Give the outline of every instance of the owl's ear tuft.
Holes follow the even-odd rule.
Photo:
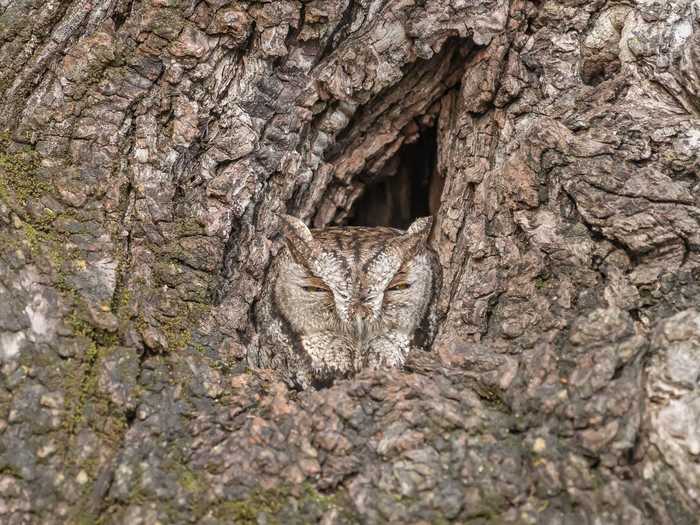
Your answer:
[[[427,237],[430,232],[433,220],[432,216],[417,218],[409,227],[406,233],[410,235],[415,234],[425,234],[425,238],[427,239]]]
[[[393,243],[399,251],[404,261],[410,260],[412,258],[423,249],[425,248],[428,237],[430,233],[432,222],[432,216],[418,218],[411,224],[406,232],[394,239]]]
[[[284,214],[279,215],[282,226],[283,232],[286,238],[293,241],[299,241],[309,243],[313,242],[313,238],[311,233],[307,226],[299,219],[290,215]]]
[[[316,244],[310,231],[306,225],[299,219],[290,215],[282,214],[279,216],[283,234],[285,238],[286,244],[290,252],[296,261],[302,264],[307,264],[314,256],[317,251]]]

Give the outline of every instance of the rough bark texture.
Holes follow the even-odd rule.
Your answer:
[[[250,2],[155,0],[0,1],[0,245],[0,521],[7,523],[383,523],[696,523],[700,510],[700,7],[694,0],[405,0],[333,0]],[[276,213],[291,212],[318,227],[357,215],[352,206],[372,179],[403,173],[398,153],[434,125],[438,151],[430,192],[436,223],[432,241],[443,267],[441,327],[432,352],[417,356],[405,372],[368,373],[319,392],[289,393],[270,372],[246,369],[245,354],[257,344],[252,308],[279,243]]]

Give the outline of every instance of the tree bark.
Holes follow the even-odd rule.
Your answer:
[[[4,523],[384,523],[696,523],[700,509],[700,8],[696,1],[533,0],[281,1],[77,0],[62,2],[0,0],[0,360],[0,520]],[[408,203],[417,158],[434,142],[435,165],[425,164],[427,207],[436,217],[431,242],[443,268],[438,335],[430,353],[415,356],[405,371],[366,372],[323,391],[289,392],[271,372],[248,367],[245,355],[258,345],[253,312],[271,258],[280,247],[277,213],[291,213],[318,227],[355,220],[406,221],[405,209],[367,213],[373,199],[361,199],[378,179],[396,192],[391,202]]]

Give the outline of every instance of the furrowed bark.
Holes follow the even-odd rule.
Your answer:
[[[483,0],[254,2],[131,0],[52,2],[0,0],[0,403],[0,521],[9,523],[362,522],[695,523],[700,512],[700,183],[700,19],[697,3],[688,0],[660,2]],[[405,371],[366,372],[321,392],[290,393],[269,371],[246,369],[245,356],[258,345],[253,312],[271,258],[281,246],[276,214],[290,213],[317,227],[356,221],[407,222],[404,211],[421,193],[435,223],[431,241],[444,269],[437,313],[441,323],[431,352],[414,357]]]

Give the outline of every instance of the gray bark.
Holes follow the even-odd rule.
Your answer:
[[[311,523],[696,523],[700,510],[700,93],[700,7],[696,1],[500,0],[202,2],[115,0],[52,2],[0,0],[0,293],[0,520],[4,523]],[[399,157],[434,125],[438,158],[429,191],[435,221],[432,242],[443,268],[439,333],[431,352],[415,357],[405,371],[366,372],[321,392],[290,393],[270,371],[246,369],[245,354],[258,344],[252,310],[279,242],[276,213],[291,213],[318,227],[348,221],[367,185],[381,177],[408,180]]]

